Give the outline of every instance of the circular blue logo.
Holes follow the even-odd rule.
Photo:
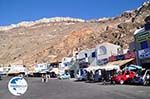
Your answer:
[[[8,88],[11,94],[15,95],[16,96],[20,96],[24,94],[27,90],[28,86],[26,80],[22,77],[14,77],[12,78],[11,78],[8,84]]]

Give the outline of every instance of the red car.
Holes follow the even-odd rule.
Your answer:
[[[122,71],[124,72],[120,73],[117,75],[113,77],[112,76],[112,80],[116,83],[123,84],[126,82],[129,82],[130,81],[135,77],[136,73],[132,71]]]

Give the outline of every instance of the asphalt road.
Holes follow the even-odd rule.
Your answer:
[[[23,95],[19,97],[15,96],[12,95],[8,90],[7,85],[10,78],[6,78],[1,81],[0,82],[0,99],[150,99],[150,86],[143,86],[125,85],[102,85],[99,83],[91,83],[79,82],[75,82],[72,80],[62,80],[52,79],[50,80],[46,83],[42,83],[40,79],[38,78],[26,78],[29,87],[28,88],[27,92]]]

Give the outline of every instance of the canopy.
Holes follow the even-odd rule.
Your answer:
[[[94,71],[98,69],[101,69],[103,67],[99,66],[89,66],[88,68],[84,68],[88,71]]]
[[[132,59],[121,60],[110,62],[106,65],[113,65],[118,66],[116,65],[120,66],[125,65],[127,63],[132,62],[130,61],[134,60],[134,58],[130,58]]]
[[[117,65],[112,65],[108,64],[105,66],[103,66],[103,69],[110,70],[117,69],[115,70],[120,70],[120,67]]]
[[[134,60],[134,58],[130,59],[124,60],[121,60],[110,62],[108,64],[100,66],[90,66],[87,68],[85,69],[88,71],[93,71],[99,69],[113,70],[114,69],[120,70],[120,66],[125,65],[127,63],[132,62],[130,61]]]
[[[21,73],[17,70],[12,70],[8,71],[8,74],[16,74]]]
[[[40,73],[46,73],[50,71],[47,69],[40,71]]]
[[[53,69],[49,71],[51,72],[55,72],[55,74],[58,74],[59,73],[59,69],[57,68],[51,68]]]

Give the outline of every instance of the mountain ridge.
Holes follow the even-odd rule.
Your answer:
[[[38,24],[42,23],[57,22],[69,22],[67,21],[74,22],[94,22],[92,21],[96,22],[103,21],[115,18],[113,17],[111,17],[107,18],[109,17],[104,17],[96,19],[92,19],[86,20],[80,18],[66,17],[53,17],[49,18],[43,18],[38,20],[32,21],[23,21],[16,24],[13,24],[4,26],[0,26],[0,31],[3,31],[11,29],[18,27],[28,27]],[[138,7],[136,10],[140,10],[143,6],[147,6],[149,3],[149,1],[145,2],[144,2],[142,6]],[[131,13],[135,10],[128,10],[129,11],[125,11],[122,13]]]

